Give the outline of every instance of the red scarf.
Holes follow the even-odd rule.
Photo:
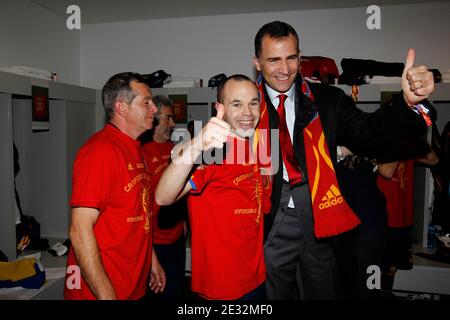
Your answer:
[[[321,238],[333,236],[351,230],[361,223],[359,219],[353,212],[341,194],[337,180],[333,164],[330,157],[329,150],[325,138],[319,114],[317,112],[313,119],[304,130],[304,141],[306,160],[306,164],[308,175],[308,182],[310,190],[314,222],[314,233],[317,238]],[[254,149],[263,147],[270,155],[270,140],[262,136],[260,129],[269,130],[269,125],[268,106],[265,100],[264,87],[264,83],[260,74],[257,83],[261,101],[261,118],[255,133],[255,140]],[[310,100],[314,101],[314,98],[305,80],[302,78],[301,90]],[[267,165],[259,165],[270,172],[271,163]]]

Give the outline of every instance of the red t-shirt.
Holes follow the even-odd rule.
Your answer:
[[[414,161],[412,160],[398,162],[399,164],[391,179],[386,179],[381,176],[377,176],[377,184],[385,196],[386,200],[388,217],[388,226],[392,228],[401,228],[413,225],[414,220],[413,197],[413,181]]]
[[[173,145],[171,142],[159,143],[152,141],[142,146],[142,151],[147,167],[147,169],[151,177],[152,185],[155,189],[160,179],[162,174],[169,163],[171,150],[173,149]],[[170,244],[174,243],[179,239],[183,232],[183,222],[181,221],[176,224],[173,228],[167,229],[163,229],[159,228],[158,221],[159,206],[153,201],[154,204],[153,209],[153,243],[158,244]],[[156,194],[154,189],[152,195]]]
[[[74,164],[71,207],[88,207],[97,208],[100,212],[98,219],[94,227],[94,231],[104,268],[115,290],[118,299],[138,299],[145,294],[148,283],[148,276],[150,271],[152,251],[151,236],[152,195],[149,176],[146,170],[140,150],[140,143],[126,135],[112,125],[107,124],[104,129],[93,135],[78,153]],[[65,299],[96,299],[82,277],[80,289],[70,289],[67,285],[67,273],[64,293]],[[68,254],[67,266],[78,265],[72,247]]]
[[[264,188],[258,166],[254,164],[247,165],[239,164],[228,164],[218,165],[214,164],[198,168],[191,177],[190,183],[194,188],[188,196],[188,204],[191,230],[192,258],[192,290],[209,299],[237,299],[259,286],[265,279],[265,267],[263,251],[263,213],[264,202],[268,200],[264,195]]]

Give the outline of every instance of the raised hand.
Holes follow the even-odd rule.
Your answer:
[[[228,137],[238,138],[236,139],[245,140],[234,133],[231,128],[229,124],[223,120],[225,112],[224,105],[218,103],[216,106],[217,111],[217,115],[211,118],[204,128],[202,129],[202,133],[195,139],[200,139],[194,144],[203,151],[213,148],[222,148]]]
[[[405,101],[409,106],[415,105],[424,100],[427,99],[434,90],[434,80],[432,72],[430,72],[426,66],[420,66],[414,67],[415,53],[415,49],[409,49],[407,56],[404,70],[402,76],[401,84]]]

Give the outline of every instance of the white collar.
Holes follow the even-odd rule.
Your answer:
[[[289,97],[286,98],[292,102],[294,101],[295,83],[293,83],[293,84],[289,90],[284,93],[280,93],[273,89],[269,86],[266,84],[265,84],[267,91],[269,97],[272,103],[273,103],[275,99],[278,99],[278,96],[281,94],[285,94]]]

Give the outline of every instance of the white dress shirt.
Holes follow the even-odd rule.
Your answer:
[[[293,142],[293,134],[295,118],[295,108],[294,104],[295,98],[295,82],[288,91],[284,93],[280,93],[274,90],[266,85],[267,92],[273,106],[278,110],[279,102],[279,95],[283,94],[287,95],[284,106],[285,106],[286,122],[292,144]],[[283,160],[283,179],[289,183],[289,177]],[[288,208],[295,208],[292,197],[290,197]]]

